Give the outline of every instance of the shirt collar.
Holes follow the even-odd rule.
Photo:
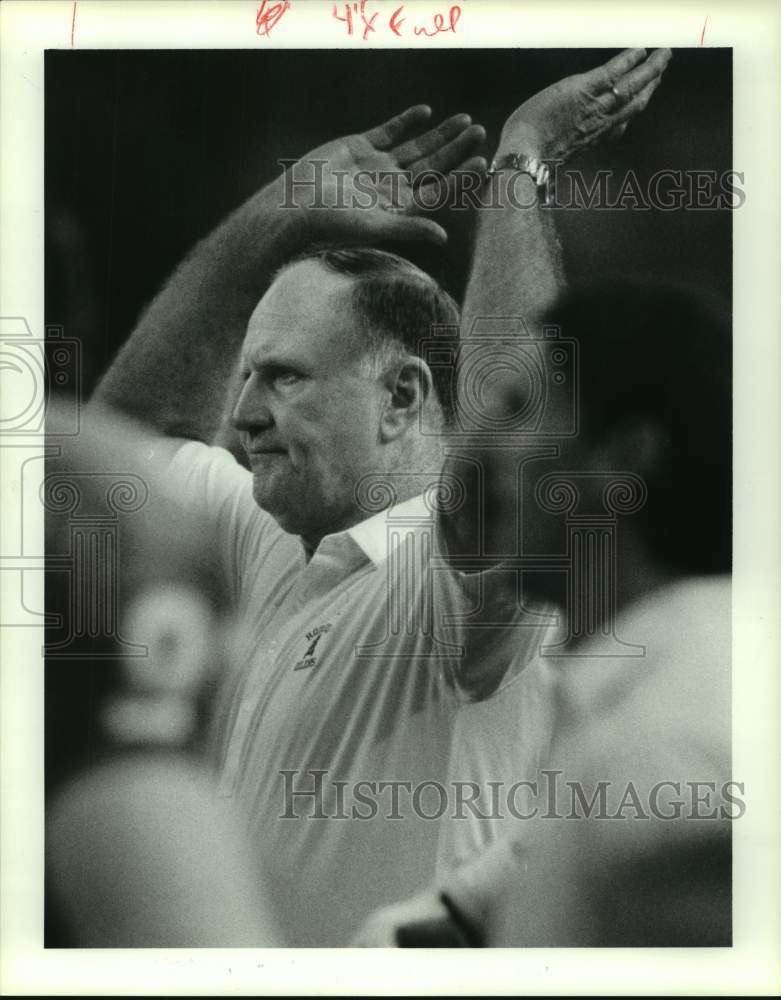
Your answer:
[[[394,505],[360,522],[346,530],[345,534],[349,535],[376,566],[387,558],[390,550],[398,545],[400,538],[400,532],[389,529],[405,527],[412,530],[424,523],[431,523],[433,515],[425,502],[424,496],[421,494],[410,499]]]

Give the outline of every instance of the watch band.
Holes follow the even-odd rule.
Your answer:
[[[522,153],[511,153],[503,154],[499,159],[492,160],[487,172],[487,176],[491,177],[501,170],[511,169],[517,172],[528,174],[534,181],[537,187],[543,189],[547,199],[550,180],[550,171],[548,165],[535,157]]]

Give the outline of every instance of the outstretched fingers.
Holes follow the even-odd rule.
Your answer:
[[[604,64],[585,74],[589,81],[598,89],[609,89],[623,77],[638,66],[644,64],[647,53],[644,48],[625,49]]]
[[[630,99],[644,89],[648,83],[661,80],[663,74],[672,57],[670,49],[658,49],[642,64],[618,80],[614,87],[624,99]]]
[[[605,113],[612,115],[623,115],[626,108],[639,95],[645,93],[650,84],[658,85],[672,55],[669,49],[658,49],[646,60],[622,74],[609,73],[608,77],[611,81],[608,89],[596,99]]]
[[[472,124],[472,118],[467,114],[456,114],[446,119],[438,125],[413,138],[410,134],[430,118],[431,110],[428,105],[418,105],[410,108],[381,125],[366,131],[364,135],[376,150],[386,151],[393,157],[400,168],[410,170],[413,176],[426,171],[446,172],[460,163],[484,142],[486,134],[482,126]]]
[[[423,157],[410,164],[409,168],[415,184],[415,178],[426,172],[436,172],[444,174],[456,168],[475,152],[484,143],[486,136],[485,129],[479,125],[469,125],[450,141]]]
[[[661,77],[656,77],[648,83],[625,104],[619,108],[612,117],[612,125],[615,127],[626,126],[630,120],[643,111],[644,111],[661,81]]]
[[[472,118],[467,114],[456,114],[447,119],[437,126],[417,137],[409,140],[390,150],[400,167],[407,167],[435,153],[452,140],[456,138],[472,125]]]
[[[364,132],[365,138],[378,150],[386,150],[392,148],[406,139],[412,131],[419,128],[429,120],[432,110],[429,105],[416,105],[406,109],[385,122]]]
[[[473,156],[466,159],[445,173],[440,173],[438,177],[417,187],[413,202],[413,210],[423,211],[439,209],[446,204],[453,206],[468,204],[467,194],[479,189],[485,179],[488,165],[486,159],[481,156]]]

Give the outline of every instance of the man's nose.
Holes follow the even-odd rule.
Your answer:
[[[244,384],[231,416],[231,422],[236,430],[249,432],[258,428],[265,428],[273,424],[273,417],[267,405],[260,378],[253,372]]]

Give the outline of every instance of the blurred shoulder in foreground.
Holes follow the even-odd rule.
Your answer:
[[[47,504],[47,553],[51,557],[69,544],[73,510],[59,509],[55,497],[76,497],[81,522],[100,519],[107,490],[132,482],[143,507],[134,517],[118,518],[116,535],[112,534],[118,579],[111,578],[113,559],[96,558],[87,566],[88,609],[94,622],[105,618],[104,599],[116,602],[114,648],[107,657],[87,628],[70,659],[51,663],[47,677],[47,716],[54,712],[50,695],[66,682],[74,686],[67,705],[83,700],[74,718],[57,718],[57,735],[63,737],[48,755],[46,875],[47,876],[47,945],[77,947],[271,947],[278,935],[264,903],[262,878],[241,827],[228,806],[217,798],[214,779],[202,747],[213,677],[228,666],[235,629],[209,526],[176,503],[176,484],[170,481],[171,444],[153,437],[133,423],[96,407],[87,407],[78,438],[62,440],[59,457],[48,463],[45,488],[56,501]],[[58,407],[51,405],[48,422],[49,434],[57,434]],[[84,713],[88,732],[70,732]],[[57,596],[57,574],[51,574],[50,605]],[[51,752],[67,759],[51,763]]]

